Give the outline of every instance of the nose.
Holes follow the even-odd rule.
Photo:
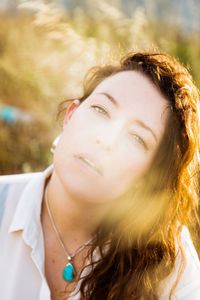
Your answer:
[[[102,142],[98,137],[96,140],[96,143],[103,147],[106,151],[111,151],[111,147],[112,148],[110,143],[108,143]]]
[[[116,132],[113,132],[109,134],[108,131],[106,135],[105,135],[96,137],[96,142],[99,146],[103,148],[107,151],[110,151],[116,147],[115,143],[116,144],[117,143],[118,135],[120,133]]]
[[[117,119],[113,121],[105,126],[104,128],[100,127],[98,131],[94,128],[95,131],[94,132],[95,140],[98,145],[103,148],[107,151],[115,150],[119,141],[119,139],[121,139],[123,138],[124,130],[124,119]]]

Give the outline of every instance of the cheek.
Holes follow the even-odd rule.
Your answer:
[[[66,157],[69,155],[76,153],[77,149],[78,151],[82,143],[83,135],[84,125],[80,118],[74,118],[76,117],[69,119],[69,121],[65,126],[62,133],[61,138],[56,148],[56,156],[59,156],[64,159],[63,161],[68,158]]]
[[[141,147],[138,145],[124,142],[118,150],[117,155],[118,155],[117,160],[117,164],[121,172],[123,177],[132,178],[136,178],[142,175],[148,169],[150,162],[152,158],[152,154],[150,152],[146,151]]]
[[[151,163],[151,157],[145,158],[142,159],[136,152],[135,156],[134,153],[131,157],[126,156],[126,160],[124,160],[124,156],[120,158],[120,157],[116,158],[117,163],[113,164],[112,172],[109,176],[113,179],[110,182],[110,190],[112,191],[113,197],[116,197],[121,194],[125,192],[136,180],[137,179],[141,177],[147,172],[149,168]]]
[[[127,144],[126,139],[125,141],[120,142],[116,148],[117,149],[113,149],[112,153],[109,157],[105,158],[104,164],[105,168],[105,172],[107,175],[107,181],[109,185],[108,190],[111,198],[117,197],[128,189],[131,184],[134,184],[135,180],[139,178],[145,174],[148,170],[150,166],[152,158],[152,154],[146,153],[135,145]]]

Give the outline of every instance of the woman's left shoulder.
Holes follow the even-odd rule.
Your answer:
[[[162,285],[163,288],[159,300],[164,300],[168,299],[171,288],[175,285],[175,288],[171,299],[175,300],[200,300],[200,261],[196,250],[191,237],[189,230],[186,226],[183,226],[181,233],[181,249],[179,249],[176,259],[174,269],[168,278],[164,282]],[[176,281],[177,279],[177,283],[176,285]]]
[[[191,265],[193,265],[198,272],[200,272],[200,262],[199,257],[196,250],[191,237],[188,227],[184,226],[182,227],[181,236],[181,242],[186,259],[186,264]]]
[[[200,298],[200,263],[199,258],[191,237],[189,230],[186,226],[183,226],[181,233],[181,244],[183,249],[183,253],[185,258],[182,274],[180,275],[180,279],[177,285],[177,287],[175,291],[175,298],[173,299],[190,300],[199,300]],[[180,260],[181,262],[181,257]]]

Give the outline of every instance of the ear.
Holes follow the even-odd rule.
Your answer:
[[[71,103],[70,104],[67,108],[66,111],[63,123],[63,129],[64,127],[67,123],[71,117],[73,113],[78,107],[80,104],[80,100],[77,99],[75,100]]]

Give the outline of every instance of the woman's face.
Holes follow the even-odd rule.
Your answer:
[[[89,97],[72,111],[68,108],[66,112],[61,138],[56,148],[54,156],[54,169],[63,186],[68,192],[72,196],[91,203],[104,203],[119,196],[126,191],[129,186],[137,178],[141,176],[147,171],[159,145],[163,135],[169,111],[166,108],[168,103],[165,98],[147,77],[136,71],[122,71],[103,80],[95,89]]]

